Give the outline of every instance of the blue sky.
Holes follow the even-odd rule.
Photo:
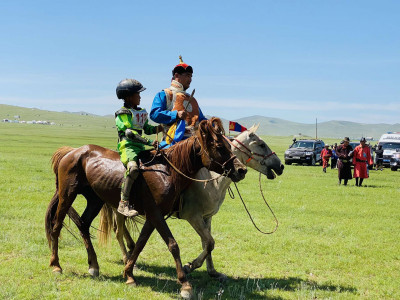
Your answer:
[[[112,114],[123,104],[115,97],[115,87],[122,78],[136,78],[148,89],[142,93],[142,106],[150,110],[152,99],[157,92],[169,86],[172,70],[181,53],[185,62],[193,66],[194,74],[191,89],[196,88],[196,95],[204,114],[219,116],[231,120],[254,115],[273,117],[305,123],[314,123],[317,117],[318,121],[343,120],[365,123],[400,123],[400,1],[279,1],[185,1],[179,2],[159,1],[32,1],[5,0],[0,2],[0,103],[58,111],[84,111],[101,115]]]

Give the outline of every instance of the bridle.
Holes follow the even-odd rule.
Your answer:
[[[219,176],[208,179],[202,180],[190,177],[183,173],[169,160],[168,159],[164,152],[161,151],[161,154],[167,162],[176,172],[184,177],[193,181],[199,182],[203,182],[205,184],[211,181],[216,180],[223,176],[228,176],[231,171],[226,169],[226,165],[231,161],[237,158],[233,155],[223,163],[222,164],[212,159],[197,137],[195,137],[195,140],[200,144],[201,150],[199,154],[202,155],[203,152],[207,157],[211,163],[206,167],[209,171],[210,170],[211,164],[214,163],[219,164],[223,170],[223,173],[218,175]]]
[[[247,150],[247,152],[243,150],[232,142],[225,136],[224,137],[228,142],[230,144],[241,152],[248,156],[248,158],[245,162],[246,164],[250,162],[253,159],[255,159],[254,156],[262,157],[262,159],[260,162],[261,165],[263,165],[265,160],[270,157],[277,154],[275,152],[271,152],[270,154],[265,155],[254,152],[241,142],[238,139],[234,138],[233,140],[235,141],[241,146],[245,149]]]
[[[208,159],[209,159],[210,163],[207,168],[209,170],[210,170],[211,164],[214,163],[218,165],[222,168],[223,172],[222,176],[227,176],[231,171],[232,170],[227,170],[226,165],[237,158],[235,154],[234,156],[233,152],[231,157],[229,158],[223,163],[222,164],[210,157],[209,153],[204,148],[200,142],[201,149],[200,156],[203,152]],[[222,136],[225,138],[225,137],[223,134]]]

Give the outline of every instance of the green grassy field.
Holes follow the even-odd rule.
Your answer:
[[[189,278],[194,288],[196,299],[399,299],[400,258],[399,241],[400,224],[399,220],[400,172],[384,171],[372,171],[363,188],[354,187],[354,180],[346,187],[337,185],[337,171],[328,169],[326,175],[320,167],[292,165],[286,167],[283,175],[272,181],[263,178],[263,190],[279,221],[278,231],[271,235],[262,235],[256,231],[247,216],[239,199],[227,199],[213,221],[213,233],[216,243],[213,255],[216,269],[228,275],[228,281],[220,283],[208,277],[205,266],[192,273]],[[94,241],[100,266],[100,277],[93,280],[87,272],[87,257],[83,243],[63,229],[59,253],[63,274],[55,277],[48,266],[50,254],[44,230],[44,215],[55,188],[53,175],[50,166],[50,156],[61,145],[79,146],[91,143],[114,149],[116,145],[116,131],[108,121],[89,116],[77,116],[77,123],[57,126],[0,123],[0,299],[178,299],[180,286],[176,282],[176,272],[172,257],[159,235],[155,233],[140,256],[135,274],[140,286],[133,288],[126,286],[122,274],[123,267],[119,248],[114,238],[107,247],[100,247]],[[258,173],[251,171],[238,186],[258,225],[266,231],[274,228],[272,216],[263,204],[258,187]],[[179,244],[183,262],[192,261],[201,251],[200,240],[192,228],[184,221],[173,219],[167,221]],[[282,157],[285,150],[291,142],[291,137],[264,137],[265,141]],[[83,212],[85,200],[79,196],[73,206]],[[66,220],[71,230],[79,236],[75,225]],[[95,228],[98,223],[97,217],[94,222]]]

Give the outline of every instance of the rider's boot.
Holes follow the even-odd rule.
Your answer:
[[[134,209],[133,205],[130,204],[129,199],[130,194],[133,183],[137,177],[139,173],[138,164],[134,161],[132,161],[128,163],[126,172],[123,184],[121,188],[121,200],[119,203],[118,209],[117,211],[123,215],[129,217],[133,217],[138,215],[140,213]]]

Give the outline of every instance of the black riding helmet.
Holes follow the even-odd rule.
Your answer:
[[[118,99],[124,99],[128,96],[132,95],[132,94],[141,92],[145,90],[146,89],[139,81],[132,79],[125,79],[121,81],[120,81],[118,85],[117,84],[116,92]]]

